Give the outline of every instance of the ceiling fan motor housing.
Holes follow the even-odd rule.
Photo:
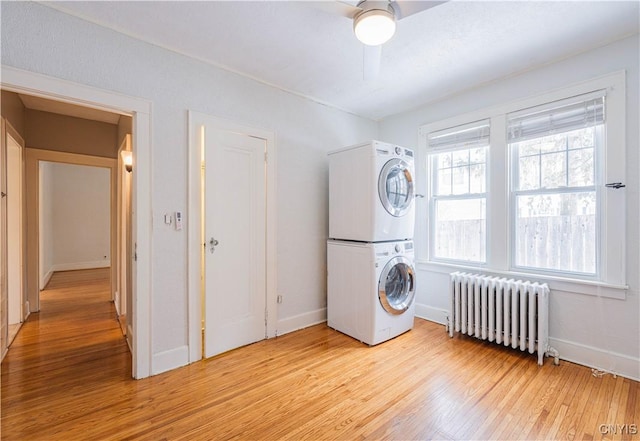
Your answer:
[[[359,3],[358,8],[363,9],[355,15],[353,24],[355,36],[363,43],[372,46],[377,46],[382,44],[389,40],[395,32],[396,25],[394,10],[389,1],[376,1],[366,0]]]

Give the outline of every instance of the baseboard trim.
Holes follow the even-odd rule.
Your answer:
[[[617,375],[637,381],[640,381],[640,359],[617,353],[607,351],[593,347],[550,337],[549,341],[551,346],[559,352],[560,359],[568,361]]]
[[[415,308],[415,316],[426,320],[441,324],[446,325],[449,312],[450,311],[432,307],[424,304],[420,304],[416,303]]]
[[[45,275],[41,278],[40,283],[40,290],[44,290],[49,282],[54,272],[53,269],[49,269]]]
[[[126,341],[129,348],[130,353],[133,354],[131,340],[133,336],[133,329],[131,325],[129,324],[127,324],[126,331]]]
[[[640,381],[640,359],[617,353],[604,350],[590,346],[555,338],[549,337],[549,345],[558,351],[560,359],[603,371],[630,379],[636,381]],[[416,310],[415,315],[420,318],[440,324],[446,325],[449,311],[432,307],[422,304],[416,304]]]
[[[114,294],[114,300],[113,300],[116,311],[117,316],[119,316],[121,315],[120,308],[120,295],[119,291],[116,290]]]
[[[111,266],[110,260],[101,260],[99,261],[84,262],[70,263],[58,264],[52,265],[50,272],[61,271],[66,271],[86,269],[102,268],[106,268]]]
[[[188,346],[184,345],[170,350],[161,352],[153,355],[152,364],[152,375],[159,374],[189,364],[189,355]]]
[[[322,308],[317,310],[301,314],[280,320],[278,320],[276,332],[276,336],[282,335],[302,329],[307,327],[326,322],[327,318],[327,308]]]

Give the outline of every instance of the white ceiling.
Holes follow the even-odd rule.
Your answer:
[[[177,51],[258,80],[365,117],[378,119],[416,107],[497,79],[613,42],[639,32],[639,1],[458,1],[454,0],[400,20],[395,37],[383,46],[381,73],[375,80],[364,82],[362,74],[362,46],[353,36],[351,20],[328,12],[311,1],[280,1],[110,2],[93,1],[46,2],[47,5],[157,45]]]

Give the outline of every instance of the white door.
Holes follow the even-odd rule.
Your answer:
[[[266,335],[265,313],[266,301],[266,193],[265,140],[241,134],[205,127],[204,136],[204,242],[204,318],[205,358],[264,339]]]

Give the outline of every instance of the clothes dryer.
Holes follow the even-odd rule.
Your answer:
[[[327,310],[328,326],[369,345],[375,345],[393,338],[413,328],[415,311],[415,276],[413,240],[378,243],[369,243],[329,240],[327,245],[328,263],[328,305]]]
[[[330,174],[329,209],[329,237],[333,239],[373,242],[408,239],[413,239],[415,216],[415,205],[414,152],[410,149],[378,141],[372,141],[367,143],[349,147],[329,153]]]

